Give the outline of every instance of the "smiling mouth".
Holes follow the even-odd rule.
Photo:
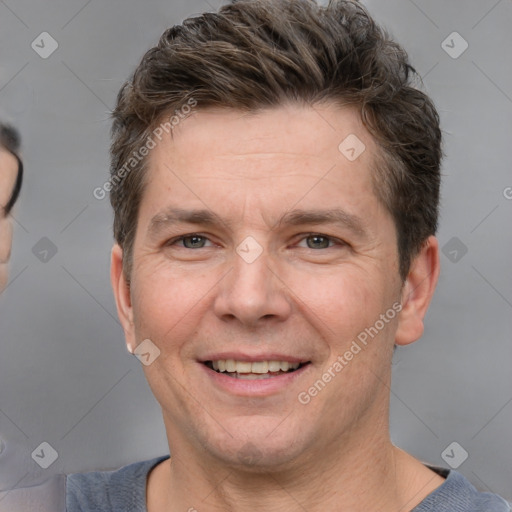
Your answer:
[[[217,361],[205,361],[204,364],[212,370],[233,378],[251,380],[266,379],[294,372],[311,362],[298,363],[294,363],[286,361],[263,361],[253,362],[229,360],[219,360]]]

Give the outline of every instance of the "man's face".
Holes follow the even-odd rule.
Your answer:
[[[15,157],[9,152],[0,148],[0,293],[4,288],[7,281],[7,264],[10,256],[12,241],[12,227],[10,219],[4,213],[4,208],[11,197],[15,185],[18,169],[18,163]]]
[[[231,464],[248,458],[268,467],[306,458],[312,450],[328,455],[330,447],[351,435],[381,428],[388,413],[388,384],[397,319],[388,312],[400,300],[401,284],[398,271],[397,235],[392,218],[373,192],[370,167],[376,147],[355,111],[328,106],[311,108],[288,106],[249,115],[234,111],[200,111],[181,123],[170,138],[151,151],[147,186],[142,199],[134,245],[130,292],[122,279],[115,293],[126,294],[124,328],[131,349],[148,338],[161,354],[143,369],[162,410],[173,454],[186,448]],[[228,360],[262,363],[258,366],[237,365],[238,371],[265,371],[267,361],[283,361],[302,366],[292,373],[240,376],[217,372],[204,362]],[[216,218],[209,224],[197,217],[198,222],[171,222],[173,211],[205,210]],[[352,133],[367,147],[353,162],[350,147],[342,153],[337,146]],[[352,342],[371,326],[378,331],[356,350]],[[331,379],[315,392],[307,392],[330,369]],[[328,222],[306,217],[312,213],[326,216],[334,212],[338,216]],[[114,248],[113,259],[120,258],[120,248]],[[381,322],[375,323],[388,311],[387,322]],[[352,348],[353,358],[343,357]],[[342,370],[335,364],[342,356]]]

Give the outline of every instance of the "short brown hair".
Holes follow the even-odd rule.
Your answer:
[[[375,156],[372,175],[376,194],[392,215],[397,230],[400,277],[405,280],[412,260],[430,235],[435,234],[437,227],[442,149],[438,114],[431,100],[411,83],[417,74],[409,63],[407,54],[371,17],[365,8],[356,1],[331,0],[326,8],[311,0],[241,0],[222,7],[217,13],[206,13],[188,19],[164,32],[157,46],[147,52],[131,78],[121,88],[113,115],[111,158],[111,179],[114,183],[110,196],[114,212],[114,237],[123,248],[125,273],[129,279],[139,206],[144,189],[147,158],[142,159],[122,180],[113,181],[127,161],[144,143],[163,118],[194,98],[199,108],[219,107],[244,111],[256,111],[294,101],[309,104],[325,101],[355,105],[359,110],[363,122],[378,144],[379,152]]]

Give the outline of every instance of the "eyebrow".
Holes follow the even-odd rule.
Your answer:
[[[285,213],[278,221],[273,229],[284,226],[335,224],[347,228],[355,234],[359,236],[364,236],[367,234],[363,220],[359,217],[344,210],[339,208],[325,210],[321,209],[307,210],[295,209]],[[187,210],[178,208],[169,208],[163,212],[156,214],[151,220],[148,229],[149,236],[155,236],[161,231],[169,226],[182,223],[209,226],[214,226],[223,225],[228,228],[233,227],[233,222],[222,218],[210,210],[202,209]]]
[[[340,208],[333,208],[335,209],[321,210],[323,209],[307,210],[295,209],[285,214],[278,222],[276,226],[287,225],[293,226],[304,225],[308,225],[335,224],[347,228],[360,236],[366,235],[366,231],[364,227],[364,223],[361,218]]]
[[[151,235],[156,235],[162,230],[169,226],[181,223],[209,226],[213,226],[223,224],[229,228],[232,224],[232,223],[223,219],[219,216],[211,211],[206,209],[187,210],[178,208],[170,208],[165,211],[157,214],[151,219],[148,229],[148,233]]]

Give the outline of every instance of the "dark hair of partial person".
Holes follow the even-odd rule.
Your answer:
[[[16,159],[18,163],[18,169],[15,184],[10,198],[4,208],[5,215],[9,214],[17,200],[22,186],[23,178],[23,163],[19,155],[20,145],[20,138],[19,134],[15,128],[6,124],[0,123],[0,147],[11,153]]]
[[[389,36],[388,32],[376,24],[366,9],[356,1],[331,0],[327,6],[320,6],[313,0],[240,0],[224,6],[215,13],[206,13],[190,18],[164,32],[156,46],[147,51],[135,71],[119,92],[113,115],[110,173],[112,182],[123,167],[162,121],[192,99],[197,102],[196,111],[213,107],[255,112],[293,102],[311,106],[323,102],[356,106],[362,121],[377,143],[378,151],[372,161],[372,177],[375,194],[391,214],[397,231],[400,277],[406,279],[413,258],[437,229],[439,203],[440,167],[443,154],[439,116],[431,99],[414,84],[419,77],[409,61],[406,51]],[[130,278],[134,237],[137,225],[138,211],[146,181],[147,161],[146,156],[109,191],[114,214],[114,237],[123,249],[125,276]]]

